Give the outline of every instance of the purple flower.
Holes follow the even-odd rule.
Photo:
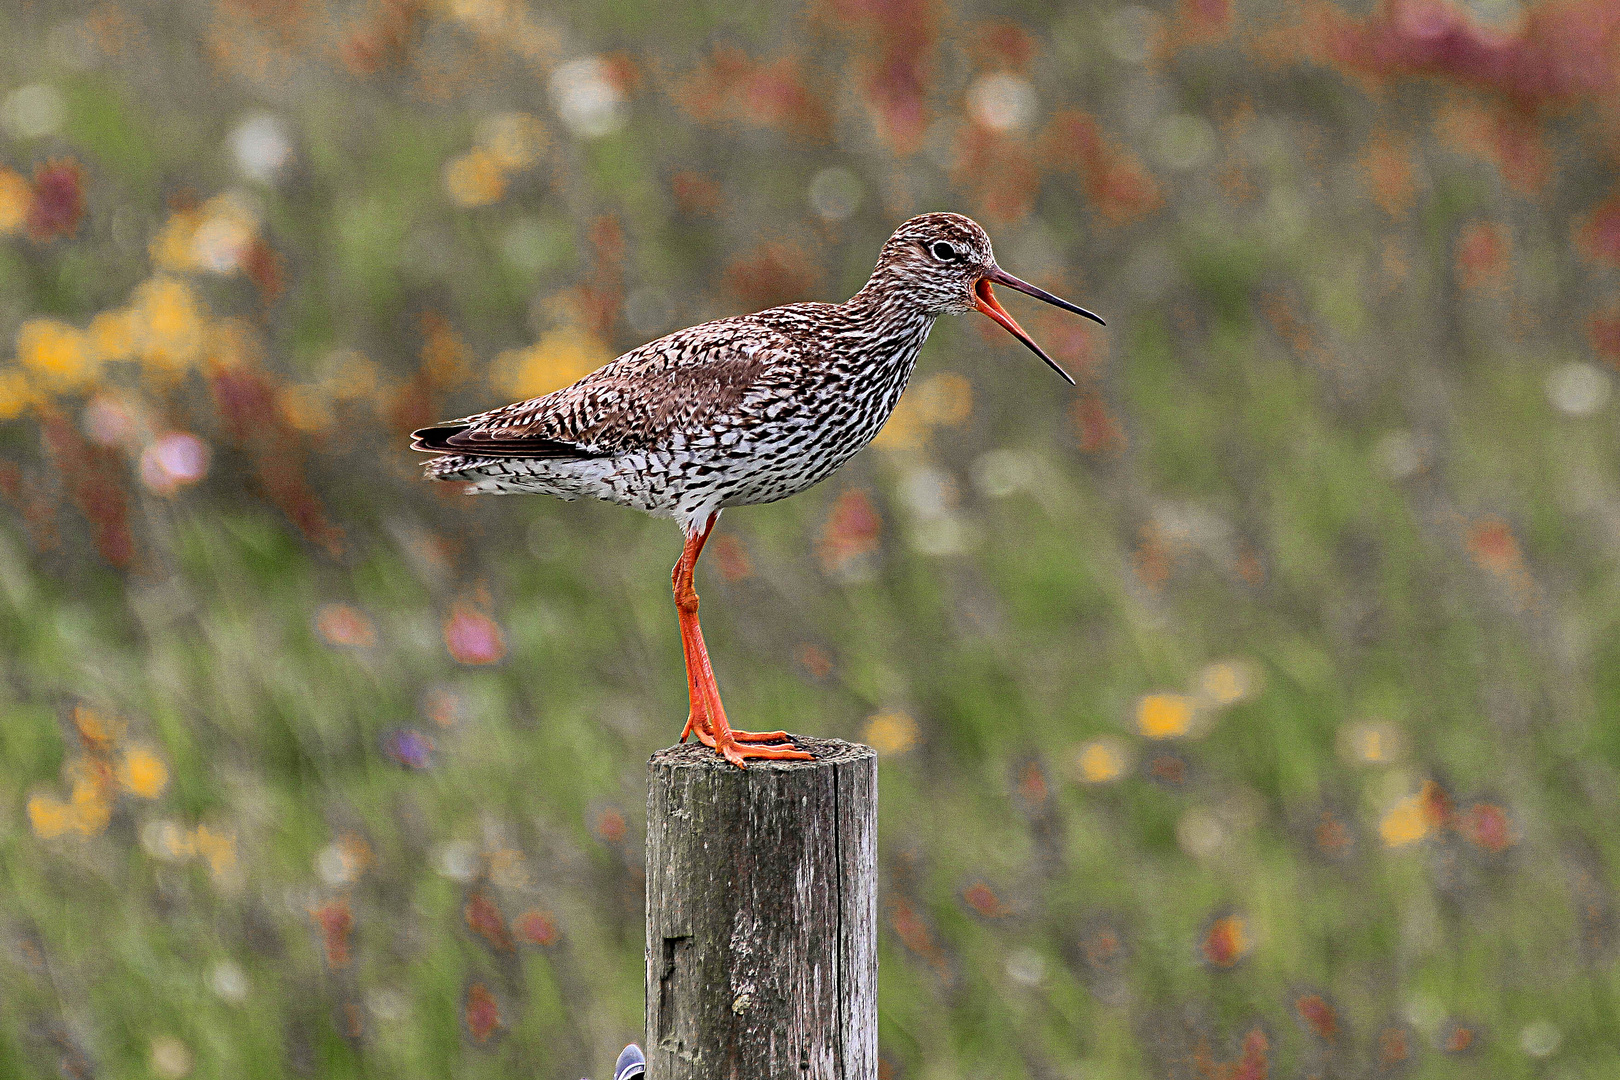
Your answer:
[[[431,767],[435,747],[432,739],[420,732],[409,728],[394,730],[383,739],[383,748],[386,754],[402,767],[419,770]]]

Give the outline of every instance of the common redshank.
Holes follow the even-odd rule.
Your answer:
[[[571,501],[585,495],[673,519],[683,530],[686,545],[671,575],[688,677],[689,713],[682,740],[692,734],[741,768],[747,759],[809,759],[783,731],[749,732],[732,729],[726,717],[698,620],[698,597],[692,581],[697,560],[723,509],[778,501],[821,482],[872,440],[889,417],[906,385],[936,317],[978,310],[995,320],[1071,384],[1074,380],[1039,347],[997,300],[991,284],[1001,284],[1102,324],[1103,319],[999,269],[986,232],[962,214],[930,213],[904,221],[884,245],[869,282],[844,304],[798,303],[695,325],[640,346],[556,392],[413,432],[413,448],[440,455],[425,466],[430,479],[468,482],[468,494],[543,493]]]

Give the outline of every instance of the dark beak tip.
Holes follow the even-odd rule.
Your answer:
[[[1107,326],[1106,322],[1098,315],[1026,282],[997,267],[992,267],[982,280],[991,281],[1002,284],[1047,303],[1094,321],[1100,325]]]

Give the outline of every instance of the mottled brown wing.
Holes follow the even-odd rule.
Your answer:
[[[701,324],[639,347],[570,385],[551,394],[414,432],[412,448],[473,456],[571,458],[612,456],[663,446],[676,432],[694,436],[736,409],[771,367],[796,347],[792,339],[746,317]]]

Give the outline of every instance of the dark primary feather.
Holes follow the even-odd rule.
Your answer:
[[[575,444],[535,437],[511,437],[496,443],[494,432],[469,428],[467,424],[453,423],[416,430],[412,435],[412,449],[442,453],[476,454],[482,456],[500,456],[550,458],[580,458],[594,456]]]

